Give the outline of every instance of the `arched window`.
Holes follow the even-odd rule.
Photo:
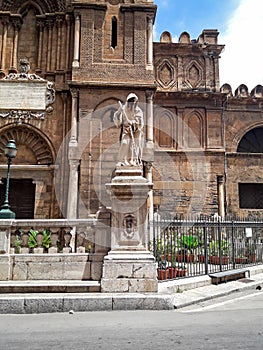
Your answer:
[[[114,15],[112,18],[112,23],[111,40],[111,46],[112,48],[116,48],[117,46],[117,19]]]
[[[251,130],[246,133],[243,137],[239,143],[237,150],[237,152],[250,153],[263,153],[263,127],[259,127]]]

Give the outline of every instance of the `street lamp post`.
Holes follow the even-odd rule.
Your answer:
[[[10,168],[12,159],[16,157],[17,152],[17,148],[14,140],[9,140],[8,144],[5,147],[4,152],[5,150],[5,155],[7,158],[7,166],[8,164],[7,173],[6,186],[5,199],[4,203],[1,208],[0,211],[0,219],[14,219],[15,217],[15,213],[11,211],[8,198],[9,198],[9,188]]]

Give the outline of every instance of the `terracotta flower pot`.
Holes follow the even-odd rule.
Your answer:
[[[158,269],[157,271],[158,275],[158,279],[161,280],[167,280],[169,276],[169,269]]]
[[[171,279],[176,278],[177,273],[177,269],[174,267],[170,267],[168,268],[169,272],[169,278]]]
[[[186,270],[184,269],[177,269],[177,276],[180,277],[184,277],[186,274]]]
[[[179,262],[188,262],[186,263],[194,262],[195,258],[195,255],[193,254],[177,254],[176,257],[176,261]]]
[[[218,256],[209,256],[209,263],[211,264],[220,265],[220,257]],[[222,256],[222,265],[227,265],[229,262],[229,257],[225,256]]]
[[[203,254],[199,254],[198,257],[199,264],[200,263],[205,263],[205,256]]]
[[[248,259],[247,257],[236,257],[235,259],[235,263],[238,264],[243,264],[247,263]]]

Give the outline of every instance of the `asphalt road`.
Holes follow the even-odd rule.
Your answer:
[[[234,295],[175,311],[132,311],[77,313],[69,314],[7,315],[0,315],[0,350],[18,349],[23,350],[50,349],[54,350],[61,349],[78,350],[82,349],[107,350],[115,349],[119,350],[182,349],[186,350],[199,349],[213,350],[220,349],[263,350],[263,292],[255,290]]]

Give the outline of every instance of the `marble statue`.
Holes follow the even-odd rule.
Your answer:
[[[120,147],[118,161],[117,166],[137,166],[141,165],[142,159],[143,135],[144,122],[143,117],[143,113],[138,104],[138,98],[136,94],[130,93],[127,97],[126,101],[124,105],[119,101],[119,108],[114,114],[113,120],[117,128],[121,128],[120,141]]]

